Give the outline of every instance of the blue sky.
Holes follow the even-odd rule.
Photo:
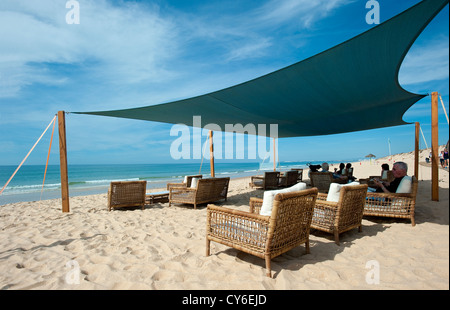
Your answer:
[[[0,165],[18,165],[58,111],[92,111],[131,108],[162,103],[204,94],[250,80],[315,55],[371,28],[366,22],[366,0],[269,0],[233,1],[229,0],[145,1],[80,0],[80,24],[66,23],[66,0],[0,0]],[[158,163],[177,162],[170,157],[170,147],[176,138],[170,135],[171,124],[84,115],[68,114],[66,118],[68,155],[68,164],[131,163]],[[388,138],[392,153],[408,152],[414,149],[414,124],[381,129],[327,136],[288,138],[278,140],[279,161],[347,160],[362,158],[370,152],[380,157],[389,155]],[[448,5],[429,25],[411,48],[400,70],[399,83],[407,90],[417,94],[439,92],[449,113],[449,10]],[[420,122],[427,142],[431,146],[431,96],[418,101],[403,117],[406,122]],[[381,23],[419,2],[415,0],[379,0]],[[27,160],[26,164],[45,164],[51,129]],[[439,101],[439,144],[448,142],[449,126]],[[59,164],[58,141],[55,137],[50,160],[52,164]],[[426,145],[421,138],[421,148]]]

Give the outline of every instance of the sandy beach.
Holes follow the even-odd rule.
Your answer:
[[[419,165],[419,188],[416,207],[416,227],[412,226],[409,220],[382,218],[364,218],[362,234],[355,230],[342,234],[340,247],[335,244],[332,235],[313,231],[310,237],[311,254],[306,254],[302,245],[272,260],[273,279],[266,277],[264,260],[216,243],[211,243],[211,256],[205,257],[206,205],[194,210],[190,205],[175,205],[169,208],[168,203],[158,203],[144,208],[108,211],[106,194],[70,198],[70,213],[61,213],[61,199],[0,205],[1,230],[0,235],[0,290],[56,289],[61,290],[115,290],[120,289],[169,290],[345,290],[349,289],[378,290],[449,290],[449,170],[439,169],[439,202],[431,201],[431,167]],[[246,211],[250,197],[263,197],[263,191],[248,187],[249,178],[231,180],[227,202],[217,204]],[[409,165],[408,175],[413,175],[413,153],[405,153],[382,159],[353,163],[355,176],[361,178],[379,174],[381,164],[385,162],[404,161]],[[379,266],[380,283],[371,283],[365,279],[375,261]],[[424,150],[420,152],[421,163],[428,151]]]

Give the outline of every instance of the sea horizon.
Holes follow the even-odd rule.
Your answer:
[[[128,164],[68,164],[69,192],[69,197],[102,194],[106,194],[111,181],[122,181],[147,180],[147,190],[165,188],[168,182],[181,182],[185,175],[192,175],[201,174],[208,178],[211,174],[209,160],[202,163]],[[61,198],[60,165],[48,165],[45,180],[45,184],[43,185],[45,165],[23,165],[18,171],[0,196],[0,205],[21,202],[26,202]],[[238,178],[261,174],[265,171],[273,170],[273,163],[247,162],[215,162],[215,177],[223,177]],[[293,168],[299,168],[308,169],[308,164],[320,164],[324,161],[287,161],[277,163],[277,170],[284,171]],[[18,167],[13,165],[0,165],[0,190]],[[327,161],[332,164],[337,162]]]

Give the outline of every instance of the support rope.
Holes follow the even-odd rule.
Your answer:
[[[17,172],[21,167],[31,153],[42,138],[48,129],[51,125],[56,119],[57,116],[55,115],[54,117],[47,127],[30,150],[28,153],[19,165],[10,178],[3,187],[0,192],[0,196],[2,194],[4,190],[13,178]]]
[[[42,195],[44,188],[46,176],[48,165],[50,155],[52,144],[52,143],[54,132],[56,121],[56,116],[53,120],[53,124],[52,133],[51,135],[49,147],[47,159],[44,173],[43,182],[41,192],[40,199],[42,199]]]

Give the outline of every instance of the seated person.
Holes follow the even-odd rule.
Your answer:
[[[384,163],[383,165],[382,163],[381,169],[382,167],[381,174],[381,178],[384,179],[388,179],[389,164]]]
[[[329,164],[325,162],[323,163],[322,164],[322,170],[319,172],[329,172]]]
[[[344,163],[340,163],[339,168],[339,169],[338,171],[335,167],[335,174],[338,175],[342,175],[343,171],[345,167],[345,164]]]
[[[392,193],[396,193],[402,179],[406,176],[407,176],[407,164],[403,162],[396,162],[394,165],[392,170],[395,178],[392,182],[383,182],[378,179],[374,179],[374,181],[377,187],[376,192]]]

